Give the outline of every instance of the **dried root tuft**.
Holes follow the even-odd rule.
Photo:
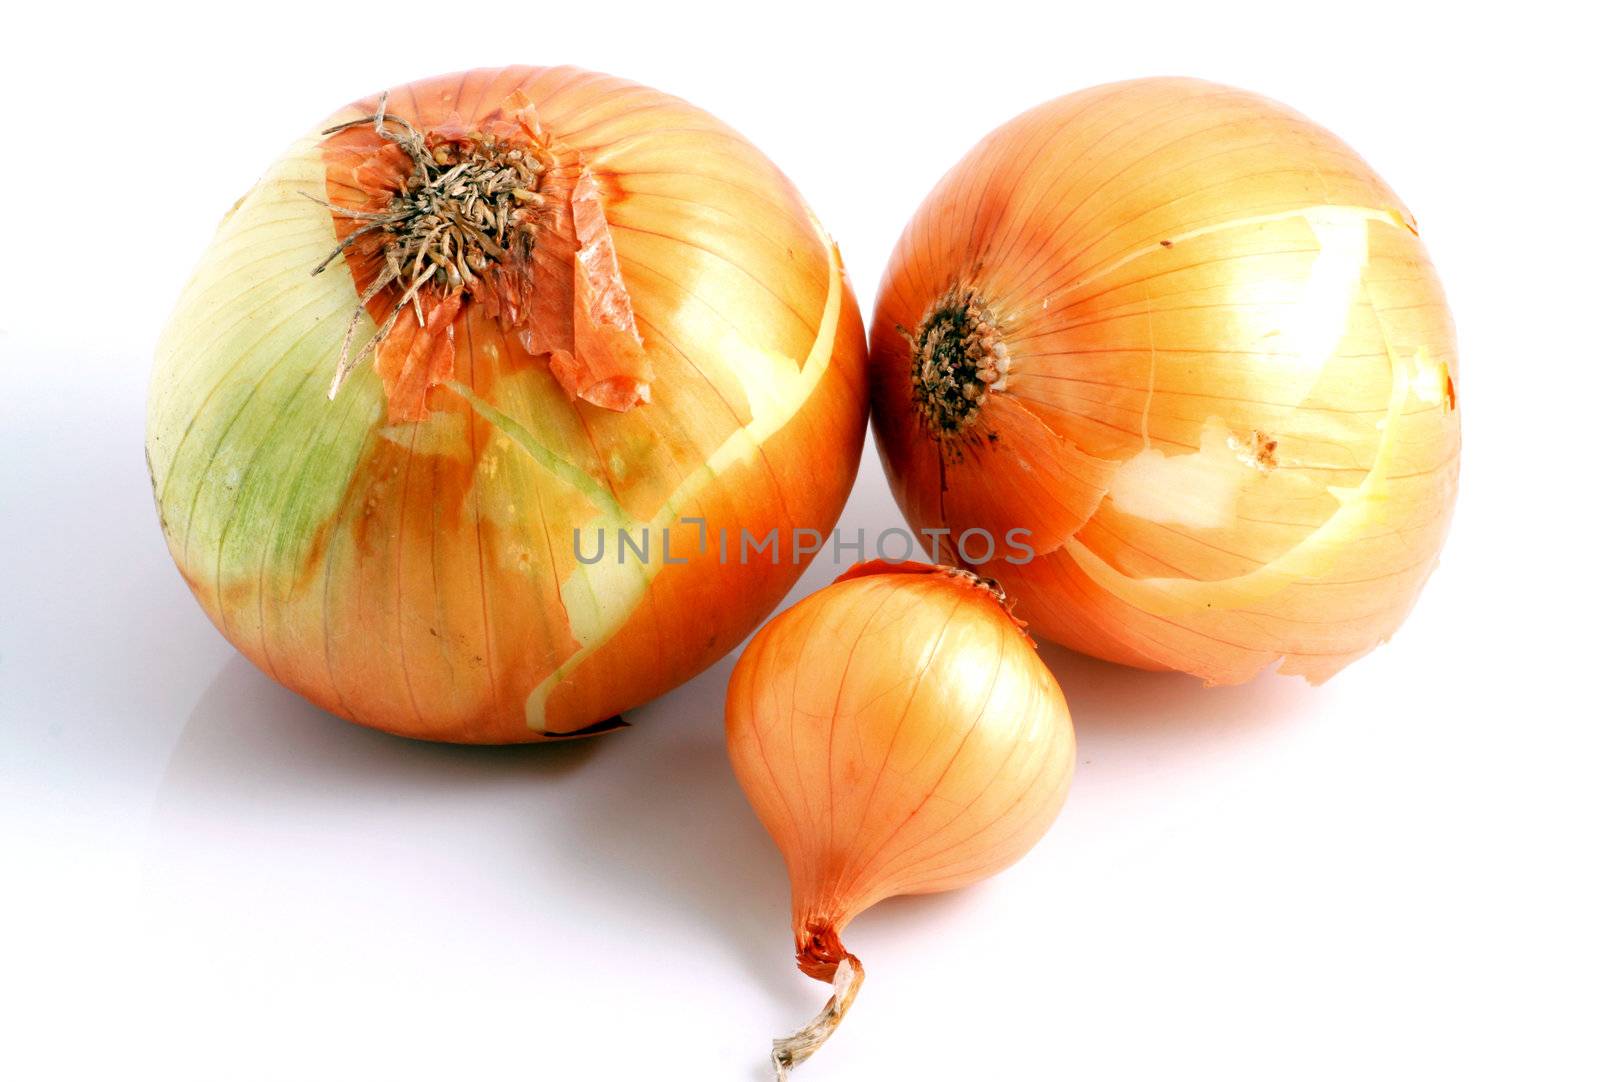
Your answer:
[[[369,211],[343,207],[307,194],[339,217],[360,222],[311,273],[318,274],[359,243],[373,244],[382,269],[362,294],[346,329],[328,397],[333,398],[347,376],[387,338],[406,307],[412,308],[419,328],[427,325],[420,293],[426,288],[445,296],[463,293],[473,295],[492,287],[495,276],[506,275],[524,279],[531,275],[532,257],[547,202],[543,181],[554,163],[548,151],[537,144],[477,133],[423,133],[403,118],[386,112],[387,94],[382,96],[375,113],[326,129],[326,136],[371,123],[379,136],[401,148],[412,161],[411,173],[382,209]],[[368,304],[387,290],[395,298],[374,336],[352,354],[354,338]]]
[[[973,289],[954,286],[930,305],[915,333],[905,335],[911,345],[911,384],[913,397],[925,427],[935,436],[948,437],[959,433],[971,423],[991,393],[1005,391],[1012,361],[1001,337],[998,321]]]

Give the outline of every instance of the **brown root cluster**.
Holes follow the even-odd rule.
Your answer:
[[[911,345],[911,380],[913,400],[927,430],[938,437],[960,433],[973,419],[991,392],[1005,391],[1011,367],[1009,354],[1000,334],[999,321],[973,289],[954,286],[930,305],[915,332],[907,335]]]
[[[547,150],[532,140],[519,140],[478,132],[445,130],[423,133],[402,117],[386,112],[386,94],[374,113],[325,129],[325,136],[370,123],[381,137],[402,149],[413,163],[410,175],[381,210],[358,210],[323,201],[336,216],[360,222],[314,270],[318,274],[361,239],[377,236],[382,262],[381,270],[364,292],[348,324],[330,394],[335,393],[347,375],[384,341],[407,306],[413,308],[419,328],[427,325],[419,293],[430,285],[444,296],[484,294],[492,279],[496,290],[514,293],[529,289],[533,252],[547,198],[540,188],[554,161]],[[352,357],[350,347],[367,303],[392,286],[397,296],[378,332]]]

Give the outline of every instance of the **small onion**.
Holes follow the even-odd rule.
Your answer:
[[[774,1041],[773,1061],[780,1079],[829,1037],[854,999],[864,973],[858,960],[843,948],[839,935],[853,917],[887,896],[952,890],[987,877],[1015,862],[1044,834],[1065,801],[1074,768],[1075,735],[1061,690],[994,583],[962,570],[876,561],[861,565],[775,618],[755,635],[732,672],[726,706],[727,741],[734,771],[754,809],[785,857],[791,884],[793,931],[800,970],[834,985],[834,995],[817,1019],[791,1037]]]
[[[1281,671],[1321,682],[1395,632],[1437,561],[1456,493],[1459,445],[1454,334],[1442,292],[1406,207],[1362,159],[1331,134],[1280,104],[1234,89],[1186,79],[1147,79],[1094,88],[1044,104],[992,132],[941,180],[904,232],[883,279],[871,339],[874,428],[896,498],[916,529],[953,531],[938,541],[939,556],[1001,580],[1034,630],[1075,649],[1133,666],[1186,671],[1215,683],[1239,683],[1281,657]],[[1034,559],[990,556],[991,539],[1025,529]]]
[[[779,561],[724,559],[694,519],[755,534],[831,528],[852,485],[866,422],[865,340],[857,307],[834,246],[787,179],[749,143],[707,114],[655,90],[577,69],[512,67],[423,80],[347,106],[291,147],[225,218],[160,343],[149,408],[147,452],[163,528],[179,570],[224,636],[271,676],[332,712],[397,734],[464,742],[526,741],[602,729],[614,715],[680,683],[736,645],[782,597],[802,568],[796,552]]]

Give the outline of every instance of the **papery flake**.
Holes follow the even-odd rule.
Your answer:
[[[623,282],[610,230],[604,212],[599,185],[590,169],[584,167],[573,189],[570,205],[579,247],[573,262],[574,350],[552,352],[552,370],[568,394],[611,410],[624,411],[641,402],[648,402],[653,374],[638,333],[628,293]]]

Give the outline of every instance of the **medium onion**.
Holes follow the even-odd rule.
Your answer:
[[[737,644],[781,598],[801,569],[800,551],[775,559],[733,559],[706,542],[707,524],[756,534],[832,527],[853,481],[865,427],[865,342],[859,314],[836,249],[786,178],[748,142],[705,113],[655,90],[578,69],[516,67],[429,79],[351,104],[293,145],[225,218],[160,342],[148,414],[148,459],[163,527],[179,570],[222,633],[267,673],[333,713],[399,734],[463,742],[515,742],[586,732],[690,677]]]
[[[991,875],[1019,859],[1047,830],[1066,798],[1074,766],[1075,736],[1061,690],[995,584],[964,570],[876,561],[858,566],[772,620],[751,641],[733,671],[727,697],[726,734],[734,771],[750,802],[785,857],[791,883],[793,931],[800,970],[834,985],[834,995],[817,1019],[794,1035],[774,1042],[773,1061],[779,1077],[813,1053],[835,1028],[860,989],[863,967],[841,944],[840,933],[854,916],[888,896],[955,889]]]
[[[1044,104],[992,132],[941,180],[904,232],[883,280],[870,343],[874,428],[895,496],[915,528],[934,531],[941,559],[963,562],[1003,582],[1034,631],[1089,654],[1143,668],[1183,670],[1215,683],[1239,683],[1280,657],[1280,670],[1320,682],[1394,633],[1437,561],[1456,493],[1459,445],[1454,332],[1441,289],[1405,205],[1363,161],[1333,135],[1283,106],[1246,92],[1188,79],[1147,79],[1094,88]],[[1034,558],[992,558],[986,539],[1025,529]]]

